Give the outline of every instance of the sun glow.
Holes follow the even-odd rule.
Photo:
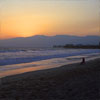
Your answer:
[[[78,35],[99,35],[99,13],[98,0],[96,1],[92,0],[90,3],[91,0],[85,1],[73,1],[75,2],[69,1],[58,1],[60,2],[54,1],[47,1],[25,0],[25,2],[23,2],[23,0],[6,0],[2,1],[0,1],[2,5],[0,20],[1,26],[0,34],[0,38],[4,38],[21,37],[26,37],[36,35],[55,35],[59,34]]]

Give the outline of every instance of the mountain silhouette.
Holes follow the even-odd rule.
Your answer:
[[[29,37],[23,38],[25,37],[21,37],[9,39],[0,40],[0,47],[52,47],[54,45],[58,45],[73,44],[80,44],[89,45],[87,44],[92,45],[98,45],[100,41],[100,36],[78,36],[62,35],[50,36],[38,35],[34,35],[36,36]]]

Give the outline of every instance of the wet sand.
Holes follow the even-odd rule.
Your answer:
[[[65,65],[61,67],[49,69],[39,71],[29,72],[22,74],[10,76],[3,78],[0,79],[0,100],[100,100],[100,59],[95,59],[97,60],[94,60],[86,62],[86,64],[80,65],[78,62],[77,64]]]

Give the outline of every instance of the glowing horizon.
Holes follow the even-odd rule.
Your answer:
[[[99,10],[99,0],[83,0],[77,1],[62,0],[64,1],[58,0],[35,0],[1,0],[0,3],[1,7],[0,8],[0,31],[0,39],[10,38],[17,37],[27,37],[37,35],[50,35],[50,36],[54,35],[58,35],[60,34],[84,36],[85,35],[100,35],[100,31]]]

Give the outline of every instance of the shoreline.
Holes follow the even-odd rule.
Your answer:
[[[1,79],[2,83],[0,85],[0,100],[8,100],[8,98],[11,98],[11,100],[15,100],[16,97],[19,100],[33,100],[31,99],[38,100],[42,100],[46,99],[51,100],[59,100],[57,99],[64,100],[100,100],[99,92],[100,88],[100,67],[100,57],[99,59],[91,60],[92,61],[87,61],[86,64],[80,65],[79,63],[67,65],[65,65],[61,67],[49,69],[42,70],[29,72],[17,75],[9,76],[2,78]]]
[[[19,73],[8,75],[1,77],[0,78],[1,79],[5,78],[3,79],[13,77],[18,77],[16,76],[20,77],[26,74],[26,75],[29,74],[33,73],[32,74],[34,73],[38,73],[47,71],[52,70],[50,71],[56,70],[60,68],[62,69],[62,68],[66,66],[66,70],[72,70],[80,67],[79,66],[81,66],[81,68],[84,67],[84,68],[87,66],[84,66],[84,63],[82,67],[80,64],[81,60],[79,61],[77,61],[71,62],[67,64],[59,65],[61,66],[52,67],[48,68],[50,67],[46,68],[45,67],[42,69],[37,70],[33,70],[29,71],[31,70],[28,71]],[[95,57],[97,58],[89,59],[85,62],[88,63],[92,61],[95,61],[100,59],[100,57]],[[18,69],[19,72],[19,70],[28,69],[28,68],[22,68],[24,69]],[[30,70],[32,67],[30,67],[29,68]],[[33,67],[33,68],[37,68],[35,67]],[[16,70],[15,68],[14,72]],[[78,66],[76,66],[77,64]],[[13,71],[13,70],[12,69],[12,71]]]
[[[98,59],[100,58],[100,56],[95,55],[93,58],[93,55],[90,59],[90,56],[88,59],[88,55],[83,55],[79,56],[73,56],[66,58],[68,57],[62,58],[56,58],[49,60],[43,60],[38,62],[26,63],[19,64],[17,65],[18,64],[12,65],[2,66],[3,70],[4,70],[6,71],[1,71],[0,74],[0,79],[5,77],[10,76],[21,74],[27,73],[30,72],[40,71],[43,70],[56,68],[61,67],[65,65],[68,66],[69,65],[76,64],[81,62],[82,57],[85,57],[86,58],[86,62],[93,60]]]

